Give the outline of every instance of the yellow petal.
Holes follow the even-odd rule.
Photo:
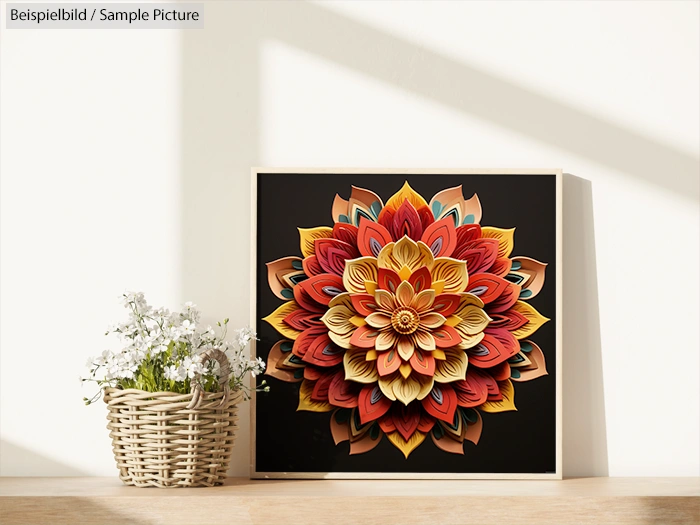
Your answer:
[[[482,227],[482,238],[492,238],[498,240],[499,244],[498,251],[498,258],[502,258],[509,257],[514,247],[514,236],[515,228],[508,229],[504,229],[493,227]]]
[[[399,278],[403,281],[407,281],[410,277],[412,273],[409,267],[404,265],[400,271],[398,272]]]
[[[349,349],[344,355],[343,362],[345,373],[345,379],[348,380],[366,384],[373,383],[379,379],[379,375],[377,371],[375,362],[372,360],[368,361],[366,358],[366,351],[362,349]]]
[[[434,302],[436,294],[435,290],[431,289],[427,289],[422,291],[415,295],[411,305],[414,309],[420,313],[429,310],[432,306]]]
[[[371,295],[373,295],[377,289],[377,283],[373,281],[365,281],[365,287],[367,292]]]
[[[446,355],[444,351],[440,349],[436,349],[432,351],[431,355],[437,360],[442,360],[446,359]]]
[[[436,361],[436,367],[434,376],[435,382],[448,383],[460,380],[464,380],[466,376],[468,361],[466,353],[462,350],[454,349],[446,349],[445,352],[446,359]]]
[[[333,306],[320,318],[329,330],[339,335],[343,335],[354,331],[357,327],[350,321],[354,316],[354,312],[344,306]]]
[[[408,378],[410,376],[412,369],[411,365],[405,362],[400,365],[399,370],[399,371],[404,378]]]
[[[471,306],[471,305],[461,309],[459,316],[461,317],[462,321],[458,324],[455,327],[460,334],[464,334],[466,336],[476,335],[484,330],[491,320],[484,310],[476,306]]]
[[[377,263],[380,268],[386,268],[391,269],[399,273],[406,267],[412,272],[424,266],[432,269],[434,258],[433,254],[427,245],[420,241],[417,243],[405,235],[399,241],[390,243],[384,246],[377,257]]]
[[[396,293],[396,297],[398,304],[405,307],[410,306],[415,294],[415,292],[412,285],[406,281],[402,281],[398,287]]]
[[[332,228],[324,226],[313,228],[298,228],[300,236],[300,246],[302,254],[305,257],[315,254],[314,241],[317,239],[332,237]]]
[[[414,344],[409,336],[399,336],[396,346],[397,351],[403,360],[408,361],[412,356],[414,352]]]
[[[454,314],[460,316],[460,309],[470,305],[473,305],[483,309],[484,305],[483,301],[477,296],[473,294],[469,293],[460,293],[460,304],[458,309]]]
[[[386,436],[392,444],[403,453],[403,454],[407,460],[413,450],[414,450],[424,441],[426,434],[416,430],[410,437],[407,442],[398,431],[390,433]]]
[[[314,383],[304,378],[301,384],[299,394],[299,401],[297,411],[326,412],[333,410],[333,408],[329,403],[316,401],[311,399]]]
[[[462,320],[461,318],[456,315],[451,315],[446,319],[445,324],[449,326],[454,327],[458,325]]]
[[[431,272],[433,281],[443,281],[443,291],[446,293],[456,293],[463,292],[466,288],[468,284],[468,276],[466,262],[459,260],[445,257],[436,258]]]
[[[391,197],[387,202],[385,206],[390,208],[397,209],[402,205],[405,200],[408,200],[417,211],[420,207],[427,206],[427,203],[423,197],[412,189],[408,182],[406,181],[400,190]]]
[[[391,318],[388,314],[381,312],[373,312],[365,318],[366,323],[371,326],[379,329],[388,327],[391,323]]]
[[[350,310],[354,310],[349,292],[344,292],[337,295],[332,298],[329,303],[329,308],[336,306],[344,306]]]
[[[289,339],[295,340],[301,332],[289,326],[283,321],[285,317],[300,308],[298,304],[292,300],[281,305],[273,312],[263,319],[263,320],[267,322],[281,334],[285,337]]]
[[[517,411],[514,401],[514,388],[512,382],[508,380],[498,382],[503,399],[499,401],[488,401],[478,407],[481,411],[493,413],[509,411]]]
[[[350,320],[351,323],[357,327],[365,326],[367,324],[365,318],[362,318],[364,317],[358,315],[354,315]]]
[[[376,350],[371,350],[371,349],[367,351],[365,358],[368,361],[372,361],[377,360],[378,356]]]
[[[534,307],[529,304],[522,301],[517,301],[511,308],[524,316],[529,322],[511,333],[519,340],[530,336],[544,324],[549,320],[549,319],[540,314]]]
[[[465,350],[473,347],[480,343],[484,337],[484,333],[482,332],[472,336],[467,335],[461,331],[459,335],[463,338],[460,344],[455,347],[461,350]],[[455,328],[459,331],[457,327]]]
[[[373,257],[363,257],[346,261],[343,277],[343,284],[346,290],[351,293],[367,293],[366,282],[377,282],[377,260]]]

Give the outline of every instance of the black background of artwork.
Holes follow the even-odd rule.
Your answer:
[[[429,437],[407,458],[384,437],[378,446],[368,453],[350,456],[348,441],[335,446],[329,428],[330,413],[296,412],[299,383],[289,383],[267,377],[271,392],[257,394],[256,415],[256,471],[261,472],[344,472],[489,473],[550,473],[555,471],[556,451],[556,346],[556,204],[555,175],[327,174],[267,174],[258,174],[257,221],[257,310],[258,356],[266,360],[270,349],[281,337],[269,324],[261,320],[283,303],[270,291],[267,281],[266,263],[285,256],[300,256],[298,227],[332,226],[331,206],[336,193],[348,200],[352,185],[372,190],[386,202],[406,181],[429,202],[433,195],[446,188],[462,185],[465,198],[478,194],[483,210],[481,225],[505,228],[516,227],[514,255],[526,256],[548,263],[544,288],[528,302],[550,320],[531,337],[541,348],[546,358],[548,375],[528,382],[514,383],[517,411],[493,414],[482,413],[483,431],[478,445],[465,441],[463,456],[447,453],[437,448]]]

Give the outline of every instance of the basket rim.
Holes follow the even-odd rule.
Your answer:
[[[162,396],[166,395],[173,396],[192,396],[193,392],[182,393],[167,391],[147,391],[133,388],[125,389],[117,387],[105,387],[101,390],[105,393],[119,392],[125,394],[135,393],[142,394],[148,394]],[[223,395],[223,391],[219,391],[215,392],[202,392],[202,395],[210,396]],[[232,388],[229,395],[234,396],[241,392],[242,388],[233,389]]]

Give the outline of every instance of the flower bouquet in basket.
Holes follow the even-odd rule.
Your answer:
[[[123,294],[123,302],[130,314],[127,322],[108,329],[107,334],[116,334],[122,342],[121,350],[106,350],[99,356],[88,360],[89,376],[80,380],[96,382],[101,389],[90,399],[84,398],[85,404],[91,404],[103,396],[108,408],[108,427],[121,480],[128,485],[166,487],[211,486],[221,484],[226,477],[235,435],[238,403],[250,398],[250,389],[246,383],[249,374],[256,376],[264,371],[264,363],[260,360],[248,360],[245,349],[256,334],[246,328],[236,330],[232,341],[226,340],[228,319],[218,323],[218,331],[209,326],[204,329],[199,326],[200,313],[192,303],[186,303],[182,312],[170,312],[164,308],[154,309],[147,304],[142,293]],[[259,388],[269,389],[264,380]]]

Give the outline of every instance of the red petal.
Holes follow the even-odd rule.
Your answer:
[[[362,316],[367,316],[376,311],[378,307],[373,296],[369,294],[354,294],[350,296],[354,308],[356,312]]]
[[[384,207],[380,213],[377,222],[384,227],[387,231],[391,231],[392,226],[395,212],[396,211],[388,207]]]
[[[413,272],[409,278],[408,282],[412,285],[416,293],[420,292],[431,287],[432,283],[432,278],[430,272],[427,267],[422,267],[417,270]]]
[[[393,422],[393,418],[392,418],[391,414],[387,414],[379,420],[379,425],[382,431],[387,434],[396,431],[396,427]]]
[[[465,407],[475,407],[480,405],[487,401],[488,391],[486,383],[477,375],[473,373],[469,370],[465,380],[456,381],[452,384],[456,392],[458,405]]]
[[[319,336],[313,341],[302,358],[303,361],[322,367],[330,367],[339,364],[343,361],[345,350],[334,344],[326,333]]]
[[[460,294],[441,294],[436,296],[433,306],[433,311],[437,312],[446,317],[451,315],[458,309],[460,302]]]
[[[357,244],[359,251],[362,256],[368,256],[377,257],[379,253],[384,246],[392,241],[391,235],[387,229],[382,225],[361,217],[357,240]]]
[[[323,375],[325,371],[312,365],[308,365],[304,367],[304,378],[310,380],[317,380]]]
[[[401,279],[395,271],[390,269],[383,268],[379,268],[378,273],[378,286],[380,289],[387,290],[393,293],[395,293],[398,287],[401,282]]]
[[[495,313],[499,313],[508,310],[515,304],[519,297],[521,291],[521,287],[509,281],[506,281],[508,284],[499,297],[488,304],[485,308],[488,314]]]
[[[314,276],[299,283],[296,288],[301,287],[316,302],[327,306],[331,300],[339,294],[344,292],[343,282],[342,278],[337,275],[326,273]]]
[[[432,429],[436,422],[436,419],[432,416],[428,414],[425,410],[422,410],[418,427],[418,430],[422,432],[428,432]]]
[[[383,395],[377,384],[364,386],[358,395],[358,408],[362,425],[377,419],[387,413],[392,404],[391,400]]]
[[[503,362],[518,353],[520,349],[517,341],[513,335],[507,330],[501,329],[488,330],[488,328],[481,342],[474,347],[467,350],[469,363],[480,368],[491,368]]]
[[[426,206],[421,206],[417,211],[420,218],[421,224],[424,231],[429,226],[435,222],[435,219],[430,208]]]
[[[407,442],[417,429],[420,421],[420,411],[417,403],[411,403],[407,406],[402,404],[398,404],[394,406],[391,413],[393,422],[396,429]]]
[[[444,325],[434,330],[431,333],[435,339],[436,347],[441,348],[449,348],[455,346],[461,342],[461,337],[455,329],[448,325]]]
[[[295,301],[305,310],[312,311],[320,313],[324,312],[328,308],[324,308],[324,305],[318,303],[301,284],[294,286],[293,291]]]
[[[400,366],[402,361],[396,350],[393,349],[388,351],[380,353],[378,356],[376,366],[377,366],[377,370],[380,376],[386,376],[396,371]]]
[[[318,336],[324,333],[327,333],[327,328],[324,326],[315,326],[305,330],[300,334],[297,337],[293,345],[292,352],[300,358],[303,358],[310,346]]]
[[[317,275],[323,273],[323,270],[320,265],[316,256],[317,255],[312,255],[303,259],[302,264],[303,269],[305,274],[309,276]]]
[[[528,319],[519,312],[512,309],[510,309],[502,313],[497,314],[491,313],[489,315],[492,319],[488,326],[491,328],[503,328],[512,332],[528,323]]]
[[[334,377],[334,374],[324,374],[319,377],[314,386],[312,391],[311,398],[312,400],[319,401],[327,402],[329,389],[330,384]]]
[[[361,385],[350,381],[346,381],[344,377],[344,371],[342,369],[334,375],[329,387],[328,395],[328,399],[331,405],[346,408],[354,408],[358,406],[358,392]]]
[[[331,238],[323,238],[314,240],[315,252],[319,263],[326,272],[342,276],[345,265],[345,261],[359,257],[359,253],[356,247],[342,241]]]
[[[375,347],[375,340],[378,334],[377,329],[367,326],[363,326],[356,329],[351,338],[350,342],[351,344],[360,348],[365,348],[369,349]]]
[[[311,312],[300,308],[290,313],[284,318],[284,322],[288,325],[297,330],[303,331],[309,328],[312,328],[316,326],[322,326],[318,312]]]
[[[478,239],[456,249],[453,254],[453,257],[465,261],[467,266],[468,274],[473,275],[487,271],[493,264],[496,260],[498,253],[498,240],[489,238],[487,239]]]
[[[503,381],[511,377],[511,370],[510,365],[506,360],[498,365],[489,369],[489,372],[496,381]]]
[[[358,228],[352,224],[344,223],[336,223],[333,228],[332,237],[349,244],[353,246],[357,246],[358,242]]]
[[[424,351],[418,348],[416,348],[410,360],[411,367],[417,372],[431,377],[435,374],[435,359],[430,352]]]
[[[500,277],[487,273],[482,273],[474,276],[470,275],[467,291],[477,296],[486,304],[496,300],[512,283]]]
[[[476,224],[460,225],[456,229],[457,243],[457,247],[461,247],[469,243],[481,238],[481,229],[480,225]]]
[[[510,271],[512,266],[512,260],[508,258],[498,258],[489,269],[489,272],[504,278]]]
[[[421,240],[428,246],[433,253],[435,257],[447,257],[451,256],[457,245],[457,240],[456,231],[454,225],[454,221],[452,217],[446,217],[428,226],[423,233]]]
[[[429,395],[422,400],[422,404],[426,411],[431,415],[450,424],[454,423],[454,416],[457,405],[457,397],[453,388],[449,385],[435,383]]]
[[[416,210],[410,202],[406,199],[396,211],[394,215],[392,225],[389,230],[394,241],[400,240],[403,236],[407,236],[415,241],[420,240],[423,232],[423,227],[419,216]]]

